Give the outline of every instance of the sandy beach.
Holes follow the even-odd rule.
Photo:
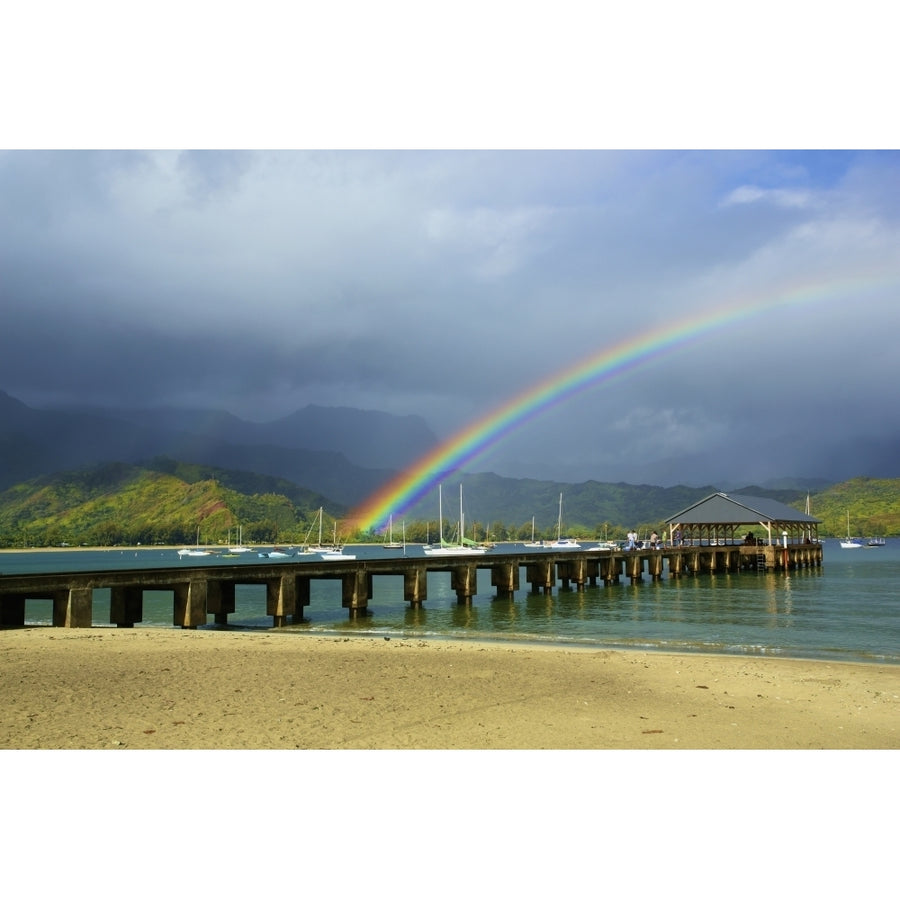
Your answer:
[[[64,629],[45,627],[1,631],[2,673],[0,684],[0,748],[30,749],[896,749],[900,744],[900,667],[796,660],[566,649],[520,645],[311,636],[291,634],[163,629]]]

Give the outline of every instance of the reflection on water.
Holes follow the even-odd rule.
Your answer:
[[[720,573],[654,580],[647,576],[633,584],[624,574],[619,584],[562,588],[558,582],[550,594],[532,591],[524,570],[519,571],[521,588],[511,597],[498,598],[486,571],[478,571],[478,592],[469,604],[459,603],[448,573],[430,572],[427,577],[427,600],[418,608],[404,602],[402,576],[374,576],[368,615],[352,621],[343,607],[340,580],[313,580],[302,624],[288,626],[286,632],[539,641],[600,647],[802,656],[900,663],[900,542],[889,542],[888,547],[843,557],[836,543],[827,546],[824,568],[795,570],[786,575],[773,573]],[[134,557],[115,551],[77,554],[0,554],[1,571],[88,571],[136,565]],[[207,628],[268,629],[273,622],[266,614],[266,591],[264,585],[238,585],[228,627],[215,625],[211,615]],[[173,626],[173,592],[149,591],[144,594],[142,626]],[[50,601],[26,601],[26,621],[31,624],[50,624],[52,612]],[[109,624],[109,590],[94,591],[93,617],[95,625]],[[172,566],[172,556],[148,550],[136,564]]]

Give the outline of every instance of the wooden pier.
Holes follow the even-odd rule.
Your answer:
[[[820,543],[795,543],[784,545],[719,545],[668,547],[656,549],[507,552],[500,550],[465,558],[407,557],[334,561],[304,559],[292,562],[115,570],[104,571],[0,576],[0,627],[24,627],[26,600],[52,600],[54,627],[91,627],[94,590],[110,590],[110,624],[129,628],[142,621],[144,591],[171,591],[173,595],[173,625],[188,629],[207,624],[211,614],[216,624],[226,624],[235,607],[235,590],[238,585],[266,585],[266,613],[277,627],[302,622],[304,607],[309,607],[313,580],[340,580],[342,589],[342,604],[351,618],[366,615],[378,576],[402,576],[404,600],[414,608],[427,601],[427,577],[430,572],[447,572],[459,604],[470,604],[477,593],[478,570],[488,570],[497,598],[511,598],[519,588],[522,569],[532,592],[550,594],[557,583],[564,589],[620,583],[623,578],[634,584],[648,578],[695,576],[714,572],[779,571],[822,566],[823,552]]]

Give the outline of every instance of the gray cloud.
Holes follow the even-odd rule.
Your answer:
[[[844,477],[855,459],[868,466],[857,440],[870,441],[881,460],[884,446],[897,446],[899,424],[885,399],[899,372],[890,337],[898,320],[900,157],[895,153],[518,151],[504,152],[43,152],[0,153],[0,388],[27,402],[213,406],[258,419],[283,415],[310,402],[421,414],[444,436],[576,361],[653,327],[676,326],[692,315],[782,295],[798,300],[736,322],[591,390],[515,432],[478,464],[505,474],[601,480],[708,481],[697,469],[740,481],[745,473]]]

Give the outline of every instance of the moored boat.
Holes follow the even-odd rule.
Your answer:
[[[850,526],[849,509],[847,515],[847,538],[840,541],[840,546],[845,549],[857,549],[862,548],[863,544],[857,539],[850,537]]]
[[[523,546],[529,548],[540,548],[544,546],[544,541],[535,539],[535,518],[533,515],[532,520],[532,529],[531,540],[523,542]]]
[[[549,549],[566,550],[574,550],[581,549],[581,545],[576,540],[569,538],[564,538],[561,536],[562,516],[562,507],[563,493],[559,494],[559,505],[557,539],[544,545]]]
[[[445,541],[443,535],[442,498],[441,488],[439,484],[439,518],[440,540],[439,546],[425,547],[424,552],[427,556],[445,557],[479,555],[487,553],[487,548],[476,544],[472,541],[467,541],[464,536],[464,517],[462,495],[462,484],[460,484],[460,497],[459,544]]]
[[[398,549],[404,546],[402,542],[393,540],[392,516],[389,516],[388,539],[381,545],[386,549]]]
[[[250,548],[243,545],[242,530],[242,525],[237,528],[238,533],[237,538],[238,538],[238,542],[236,546],[229,547],[228,554],[231,555],[235,555],[243,553],[250,552]]]
[[[201,548],[199,544],[200,526],[197,527],[197,542],[195,548],[190,548],[186,547],[177,551],[179,557],[183,558],[188,557],[203,557],[211,555],[211,551],[205,548]]]

